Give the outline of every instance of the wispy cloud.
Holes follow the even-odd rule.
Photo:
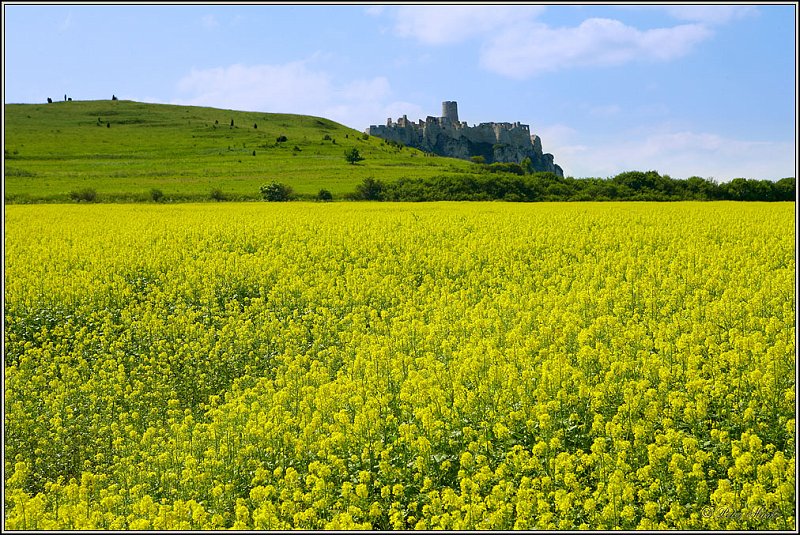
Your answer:
[[[71,10],[67,15],[61,22],[58,27],[58,32],[65,32],[71,28],[73,24],[73,15]]]
[[[201,17],[201,23],[203,27],[210,29],[215,28],[219,26],[219,22],[214,15],[209,14]]]
[[[619,105],[615,104],[611,104],[607,105],[601,105],[590,107],[588,111],[591,116],[601,118],[607,118],[616,116],[621,113],[622,109]]]
[[[643,10],[649,8],[662,10],[671,16],[679,20],[699,22],[714,25],[719,24],[723,24],[753,16],[757,16],[758,10],[755,6],[749,5],[721,5],[717,4],[695,5],[677,5],[651,6],[642,6]]]
[[[504,28],[522,19],[528,19],[538,15],[546,8],[539,6],[439,5],[430,5],[426,6],[399,6],[393,13],[395,19],[394,30],[397,35],[413,38],[423,43],[436,45],[462,42],[473,37],[490,33],[499,28]]]
[[[546,151],[556,154],[556,162],[564,168],[566,174],[577,177],[606,177],[630,170],[655,170],[678,179],[699,176],[724,181],[739,177],[761,179],[776,179],[794,175],[796,153],[792,143],[728,138],[714,133],[685,130],[671,130],[659,131],[656,127],[648,132],[627,133],[599,142],[586,143],[581,138],[580,132],[565,125],[558,124],[539,129]]]
[[[702,25],[687,25],[642,31],[615,20],[592,18],[573,28],[551,28],[543,24],[511,28],[487,42],[481,53],[480,63],[485,69],[513,78],[525,78],[542,73],[578,67],[613,66],[639,60],[666,61],[685,55],[694,45],[710,36],[711,32]]]
[[[194,69],[180,80],[177,87],[180,97],[172,100],[175,104],[198,105],[241,110],[288,113],[322,116],[361,130],[399,108],[392,100],[392,92],[388,79],[381,76],[363,79],[341,80],[322,69],[316,69],[312,66],[313,58],[281,64],[251,65],[238,64],[202,70]],[[406,109],[415,109],[413,104]]]

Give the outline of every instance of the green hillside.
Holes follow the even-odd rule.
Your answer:
[[[46,104],[5,104],[5,202],[57,202],[70,200],[70,193],[88,188],[96,190],[99,201],[149,201],[151,189],[161,190],[166,200],[208,200],[213,189],[219,191],[228,199],[260,199],[259,186],[275,180],[289,185],[299,194],[311,197],[324,187],[340,198],[369,176],[388,182],[401,178],[427,178],[477,172],[472,163],[455,159],[428,156],[415,149],[395,147],[327,119],[309,116],[237,111],[198,107],[140,103],[129,101],[75,101]],[[354,166],[344,160],[344,151],[355,147],[365,159]],[[276,141],[284,135],[287,141]]]

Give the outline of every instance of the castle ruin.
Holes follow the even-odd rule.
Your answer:
[[[486,163],[501,162],[522,163],[526,158],[530,159],[531,167],[536,171],[549,171],[563,178],[563,170],[554,163],[553,154],[543,153],[540,137],[536,135],[531,135],[529,125],[518,123],[481,123],[470,127],[466,122],[459,121],[456,101],[443,101],[441,117],[428,116],[424,121],[412,122],[404,115],[395,122],[390,117],[385,125],[372,125],[366,130],[367,134],[439,155],[464,159],[469,159],[475,156],[482,156]]]

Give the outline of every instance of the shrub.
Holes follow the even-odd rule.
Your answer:
[[[97,193],[95,189],[89,188],[83,188],[85,189],[70,192],[69,194],[72,199],[77,202],[85,201],[88,202],[94,202],[97,197]]]
[[[224,200],[224,195],[220,189],[216,188],[214,188],[210,193],[210,198],[218,202]]]
[[[261,186],[260,191],[266,201],[275,202],[282,202],[291,200],[294,195],[293,189],[288,185],[277,182],[273,182],[269,184]]]
[[[364,200],[382,200],[383,195],[384,185],[381,181],[370,177],[364,179],[362,183],[356,186],[356,198]]]
[[[155,202],[159,202],[163,199],[164,195],[162,191],[159,189],[154,188],[150,190],[150,195],[151,199]]]
[[[325,202],[332,201],[333,197],[331,192],[329,190],[325,189],[320,189],[317,195],[316,200]]]
[[[289,139],[284,135],[282,135],[276,138],[276,142],[280,143],[285,142]]]

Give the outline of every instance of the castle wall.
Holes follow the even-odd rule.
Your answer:
[[[429,116],[423,121],[416,123],[410,122],[405,115],[394,122],[389,118],[386,125],[372,125],[365,131],[370,135],[445,156],[467,159],[479,155],[486,157],[487,163],[498,162],[508,162],[519,163],[528,158],[536,171],[549,171],[563,177],[562,169],[555,164],[552,154],[544,154],[539,136],[531,135],[529,125],[518,122],[510,123],[483,123],[470,127],[466,123],[458,120],[457,102],[445,101],[442,105],[442,117]]]

